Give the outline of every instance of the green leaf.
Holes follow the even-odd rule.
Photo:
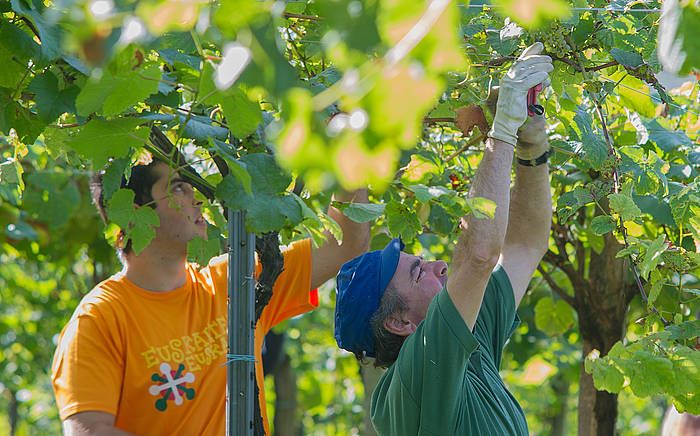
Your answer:
[[[401,238],[406,241],[413,241],[422,229],[420,222],[414,211],[407,206],[401,203],[395,201],[391,201],[386,206],[385,210],[387,226],[392,236]]]
[[[611,76],[611,79],[619,83],[617,89],[621,104],[632,109],[644,117],[652,119],[655,115],[655,106],[649,96],[650,92],[649,86],[641,80],[624,72],[620,72]]]
[[[648,299],[648,306],[651,307],[659,296],[664,284],[663,276],[658,269],[651,270],[650,279],[650,286],[648,290],[647,301]]]
[[[625,51],[618,48],[614,48],[610,51],[610,55],[620,64],[629,67],[636,68],[642,65],[643,61],[642,56],[637,53],[633,52]]]
[[[665,239],[665,235],[663,234],[658,237],[650,244],[647,247],[644,255],[641,261],[640,268],[640,274],[642,278],[647,279],[651,271],[658,265],[661,260],[661,255],[667,250],[668,246]]]
[[[601,134],[593,130],[592,125],[593,121],[591,115],[580,106],[575,113],[574,120],[581,132],[582,154],[583,160],[590,165],[593,169],[600,170],[607,159],[609,155],[608,147]]]
[[[0,70],[0,87],[14,89],[19,85],[21,81],[26,79],[28,60],[39,56],[40,46],[33,41],[31,37],[16,26],[11,24],[7,19],[0,21],[0,59],[6,60]]]
[[[129,158],[120,158],[118,159],[114,159],[107,168],[102,178],[103,192],[102,190],[103,202],[106,204],[115,192],[120,189],[122,180],[126,175],[127,170],[130,175]]]
[[[427,186],[420,184],[415,185],[411,185],[407,186],[408,189],[415,193],[417,199],[424,203],[429,201],[433,199],[436,199],[444,195],[454,195],[454,191],[450,191],[450,190],[444,187],[440,186]]]
[[[123,118],[122,119],[108,120],[95,119],[83,126],[79,133],[67,141],[65,145],[75,150],[86,158],[92,160],[95,167],[100,168],[108,161],[109,157],[117,158],[126,156],[131,147],[140,147],[146,142],[148,135],[148,129],[137,127],[143,122],[137,119]]]
[[[601,215],[593,218],[590,225],[593,232],[597,235],[603,235],[615,229],[616,225],[615,220],[611,216],[607,215]]]
[[[652,119],[647,121],[643,121],[644,126],[646,127],[649,134],[650,139],[656,143],[663,151],[670,152],[681,146],[688,146],[692,145],[692,142],[684,132],[680,131],[670,131],[660,125],[656,119]]]
[[[642,212],[637,206],[631,196],[623,193],[611,193],[608,197],[611,210],[620,215],[623,221],[631,221],[641,216]]]
[[[624,383],[624,376],[618,367],[608,357],[599,358],[599,350],[595,350],[586,357],[585,364],[585,368],[586,372],[592,375],[596,389],[616,393],[623,389]]]
[[[132,240],[132,248],[137,255],[146,247],[150,244],[151,240],[155,237],[155,228],[160,225],[159,217],[153,208],[146,206],[135,206],[134,201],[135,193],[129,189],[119,189],[112,197],[108,203],[107,214],[110,221],[118,225],[125,233],[125,244],[128,240]]]
[[[37,111],[41,120],[47,123],[54,121],[62,114],[67,112],[71,113],[75,112],[75,101],[79,91],[79,88],[72,86],[59,91],[58,81],[55,75],[48,71],[40,76],[35,77],[28,87],[28,91],[35,93],[35,98]]]
[[[221,237],[219,231],[213,225],[208,225],[207,230],[207,239],[196,237],[188,243],[187,248],[188,260],[203,265],[208,264],[209,260],[220,254],[221,246],[220,247]]]
[[[141,68],[114,73],[106,69],[101,76],[94,76],[85,84],[76,100],[76,108],[80,115],[86,116],[92,113],[101,113],[108,116],[119,114],[134,105],[144,100],[158,91],[158,85],[162,74],[158,66],[153,64],[147,64]]]
[[[286,193],[287,188],[291,182],[291,177],[276,164],[274,157],[263,153],[255,153],[243,157],[239,161],[244,164],[251,179],[252,194],[247,193],[241,181],[235,176],[227,175],[217,187],[216,195],[223,201],[225,205],[233,210],[247,210],[246,221],[247,229],[258,234],[278,230],[287,225],[295,226],[303,220],[302,209],[293,194]]]
[[[386,206],[385,204],[349,203],[351,204],[338,204],[343,214],[355,222],[362,223],[374,221],[384,213]]]
[[[260,107],[258,103],[250,100],[248,97],[240,88],[235,87],[228,90],[225,96],[221,97],[221,103],[224,114],[226,117],[227,125],[236,138],[244,138],[255,132],[258,126],[262,121],[262,115]]]
[[[575,320],[573,309],[563,300],[554,301],[551,297],[544,297],[539,300],[535,306],[535,324],[538,329],[549,335],[558,335],[567,331],[573,324]]]
[[[557,203],[557,213],[560,223],[564,223],[582,207],[594,201],[594,198],[589,189],[577,187],[573,190],[565,193],[560,196]]]
[[[18,160],[9,159],[7,161],[0,163],[0,184],[9,185],[17,185],[20,189],[24,189],[24,183],[22,179],[22,175],[24,172],[22,166]]]

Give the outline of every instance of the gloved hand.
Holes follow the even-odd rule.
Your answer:
[[[537,42],[525,49],[500,82],[499,92],[493,124],[488,136],[515,146],[517,141],[517,132],[527,118],[527,93],[529,89],[540,83],[549,83],[549,74],[553,69],[551,57],[539,54],[543,51],[543,43]]]
[[[526,160],[533,160],[539,157],[546,152],[549,148],[548,136],[545,130],[546,125],[544,115],[534,115],[525,122],[518,131],[518,138],[515,153],[518,158]]]

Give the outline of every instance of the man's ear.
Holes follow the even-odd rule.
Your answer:
[[[390,332],[397,335],[402,336],[408,336],[416,331],[416,325],[412,322],[406,319],[401,315],[397,314],[397,315],[392,316],[384,321],[384,327]]]

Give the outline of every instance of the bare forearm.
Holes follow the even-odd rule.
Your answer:
[[[341,213],[338,209],[331,207],[327,214],[338,223],[343,233],[342,244],[329,232],[326,233],[327,241],[322,246],[312,250],[312,271],[311,282],[312,288],[318,287],[336,274],[343,263],[365,252],[369,245],[370,231],[369,223],[358,223],[351,220]],[[366,190],[360,190],[349,193],[339,193],[334,196],[335,200],[346,202],[350,201],[354,203],[367,203],[368,197]]]
[[[548,165],[544,164],[534,167],[530,167],[522,165],[516,165],[516,178],[511,197],[508,227],[505,239],[505,246],[511,246],[519,245],[534,252],[543,255],[547,248],[552,216],[552,205]]]
[[[466,215],[462,220],[462,234],[460,238],[460,248],[469,247],[470,253],[464,253],[485,260],[497,258],[503,245],[507,226],[510,197],[510,178],[514,150],[512,146],[506,143],[489,138],[486,142],[486,148],[470,191],[470,197],[482,197],[494,202],[496,206],[494,219],[479,219],[473,214]]]

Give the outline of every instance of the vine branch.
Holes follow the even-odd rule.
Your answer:
[[[541,265],[538,265],[537,269],[540,273],[551,289],[569,305],[576,309],[576,304],[574,298],[565,292],[565,290],[557,284],[553,279],[549,273],[544,270]]]

